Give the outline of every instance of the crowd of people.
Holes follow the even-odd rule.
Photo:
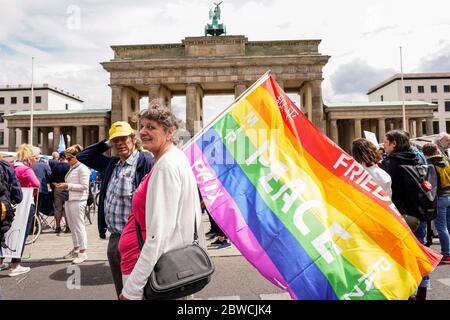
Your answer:
[[[37,165],[40,152],[39,148],[24,144],[18,149],[19,161],[14,162],[11,167],[14,177],[19,178],[20,184],[17,188],[28,187],[39,188],[40,199],[46,199],[47,193],[52,192],[53,211],[56,223],[55,233],[61,232],[61,221],[64,217],[66,221],[66,232],[72,232],[73,247],[64,258],[71,259],[74,264],[81,264],[88,258],[87,253],[88,243],[83,215],[88,195],[90,169],[97,171],[102,175],[98,207],[98,229],[100,238],[105,239],[109,231],[107,255],[117,295],[121,299],[142,299],[143,288],[159,257],[169,250],[192,243],[194,236],[194,220],[198,230],[202,230],[201,217],[200,197],[195,179],[186,156],[176,145],[174,134],[181,123],[169,109],[163,106],[159,100],[151,101],[150,107],[139,115],[139,132],[141,141],[137,140],[134,129],[126,122],[120,121],[113,123],[109,131],[109,139],[101,141],[85,148],[79,145],[71,146],[61,153],[52,155],[53,160]],[[1,259],[1,269],[10,268],[10,277],[29,272],[31,268],[20,266],[20,259],[13,259],[10,265],[5,264]],[[141,226],[144,245],[141,252],[138,245],[136,223]],[[35,210],[32,206],[28,220],[29,224],[33,222]],[[43,211],[47,210],[44,205],[49,201],[40,202]],[[200,236],[200,242],[205,246],[205,238]],[[115,155],[108,155],[110,147]],[[17,198],[15,204],[19,203],[21,199]],[[30,150],[25,153],[22,149]]]
[[[352,155],[371,175],[391,198],[397,209],[403,216],[416,237],[421,243],[430,246],[431,242],[426,242],[427,232],[432,233],[431,227],[432,219],[435,224],[440,242],[442,258],[441,263],[450,264],[449,234],[450,228],[450,164],[447,150],[450,146],[450,134],[442,133],[437,136],[434,143],[428,143],[423,146],[421,151],[418,146],[412,144],[407,132],[400,130],[393,130],[386,133],[381,154],[378,147],[367,139],[361,138],[354,140],[352,144]],[[437,178],[435,182],[424,179],[421,184],[420,188],[427,190],[431,193],[434,188],[438,191],[434,207],[428,209],[428,211],[435,211],[435,215],[424,217],[417,214],[417,209],[411,206],[420,207],[420,202],[423,197],[415,188],[414,183],[407,183],[409,177],[408,168],[422,168],[428,176],[433,176],[432,172],[436,172]],[[420,284],[416,294],[410,299],[425,300],[429,283],[429,276],[425,276]]]
[[[83,263],[87,258],[88,241],[84,224],[84,210],[88,198],[90,170],[95,170],[102,175],[98,207],[98,230],[100,238],[106,239],[109,231],[107,255],[118,299],[142,299],[144,287],[160,256],[170,250],[188,245],[193,241],[195,229],[202,230],[201,219],[202,210],[207,211],[202,202],[188,159],[176,145],[175,132],[180,127],[180,122],[173,113],[158,100],[150,101],[150,107],[139,114],[139,141],[131,125],[122,121],[114,122],[109,130],[109,138],[84,148],[79,145],[73,145],[61,153],[55,153],[48,164],[38,164],[39,148],[24,144],[18,149],[18,158],[8,170],[10,185],[15,187],[14,204],[21,201],[20,187],[39,188],[40,198],[45,200],[45,194],[52,193],[57,233],[61,232],[61,222],[64,216],[66,220],[66,232],[72,232],[73,246],[65,257],[75,264]],[[440,242],[443,263],[450,264],[450,162],[446,151],[450,146],[450,135],[444,133],[439,135],[434,143],[425,144],[422,150],[411,144],[408,133],[401,130],[394,130],[386,133],[383,146],[377,146],[366,139],[360,138],[353,141],[351,151],[354,159],[366,169],[390,197],[420,242],[425,244],[432,219],[421,219],[410,208],[411,199],[418,196],[405,183],[404,166],[422,166],[427,170],[434,170],[438,178],[435,224]],[[206,235],[217,248],[228,248],[231,244],[210,215],[211,229]],[[31,268],[21,266],[21,259],[14,259],[8,267],[1,259],[1,268],[9,267],[11,276],[29,272]],[[429,280],[428,276],[423,279],[413,299],[425,299]],[[140,228],[144,246],[139,248],[137,233]],[[29,227],[36,209],[32,207],[28,220]],[[205,245],[204,232],[199,232],[201,245]],[[114,155],[109,155],[111,147]]]

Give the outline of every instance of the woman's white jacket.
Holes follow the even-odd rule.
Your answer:
[[[201,211],[197,184],[188,160],[184,153],[173,145],[155,164],[147,188],[145,213],[146,219],[146,239],[138,260],[132,272],[126,282],[122,293],[125,298],[138,300],[143,298],[143,289],[157,261],[163,253],[192,244],[194,237],[194,219],[196,219],[200,244],[204,245],[204,235],[201,225]]]
[[[68,201],[72,201],[77,200],[81,201],[83,200],[87,200],[89,192],[88,193],[90,173],[91,173],[87,166],[78,161],[73,167],[72,165],[65,177],[65,182],[68,183],[69,197]]]

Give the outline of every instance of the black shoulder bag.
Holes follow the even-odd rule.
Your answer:
[[[198,238],[196,220],[195,218],[194,241],[191,245],[164,253],[157,262],[144,288],[144,298],[147,300],[155,300],[178,299],[195,293],[201,290],[210,282],[211,276],[215,269],[213,261],[206,251],[198,244]],[[143,244],[141,229],[139,223],[135,220],[139,249],[142,250]]]

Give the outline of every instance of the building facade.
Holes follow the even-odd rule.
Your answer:
[[[57,149],[60,142],[61,134],[67,147],[74,144],[79,144],[84,147],[106,138],[106,133],[110,125],[110,115],[111,113],[109,109],[81,109],[79,110],[42,110],[34,112],[33,119],[33,135],[34,145],[39,146],[43,154],[50,154]],[[30,123],[30,111],[22,111],[6,116],[8,123],[8,151],[15,151],[20,144],[29,141]],[[16,136],[20,134],[21,140]]]
[[[450,73],[407,73],[403,75],[404,88],[402,87],[401,74],[397,74],[389,78],[375,86],[368,91],[369,101],[373,102],[378,101],[402,101],[404,96],[404,101],[422,101],[435,104],[438,106],[434,113],[433,126],[433,133],[444,132],[442,131],[450,132]]]
[[[325,107],[325,112],[327,119],[328,136],[337,144],[346,151],[350,153],[352,141],[357,138],[364,137],[364,131],[372,132],[376,134],[379,143],[382,143],[386,132],[395,129],[403,129],[402,101],[392,101],[389,102],[343,103],[327,104]],[[407,125],[411,138],[420,137],[425,134],[432,134],[433,128],[433,113],[437,105],[420,101],[407,101],[405,104],[405,110]]]
[[[322,92],[322,70],[329,58],[318,51],[320,40],[258,41],[250,41],[244,36],[213,36],[211,37],[186,37],[181,43],[167,44],[132,45],[112,46],[114,53],[114,59],[102,63],[103,68],[110,73],[110,85],[112,92],[112,121],[124,120],[132,123],[132,116],[139,107],[139,101],[142,97],[161,98],[169,107],[173,96],[186,96],[186,129],[192,134],[203,127],[203,96],[209,95],[233,94],[236,98],[264,74],[270,70],[285,92],[299,94],[302,110],[314,124],[324,132],[326,124],[323,111]]]
[[[31,108],[31,85],[8,85],[4,86],[0,86],[0,150],[7,151],[9,148],[9,138],[10,130],[8,130],[8,121],[5,117],[17,112],[30,112]],[[80,97],[56,87],[45,84],[40,85],[35,85],[33,89],[34,102],[33,105],[33,110],[37,112],[42,111],[53,111],[76,110],[81,110],[83,106],[83,101]],[[31,135],[22,131],[18,131],[14,133],[17,140],[21,143],[27,142],[32,143],[28,139]]]

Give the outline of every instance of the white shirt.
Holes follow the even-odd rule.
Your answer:
[[[88,193],[89,183],[90,171],[87,166],[78,161],[74,166],[72,166],[66,175],[64,180],[68,183],[69,197],[68,201],[81,200],[87,200],[89,192]]]
[[[362,165],[383,189],[388,195],[391,199],[392,195],[392,190],[391,188],[392,180],[389,174],[378,166],[377,164],[371,165],[373,166],[368,167],[364,164],[362,164]]]
[[[154,165],[148,185],[146,197],[146,239],[139,258],[122,291],[124,297],[131,300],[141,300],[143,296],[143,289],[157,261],[163,253],[192,244],[194,239],[194,220],[196,216],[198,233],[200,244],[204,243],[204,236],[201,224],[201,211],[197,183],[186,155],[173,145]]]

